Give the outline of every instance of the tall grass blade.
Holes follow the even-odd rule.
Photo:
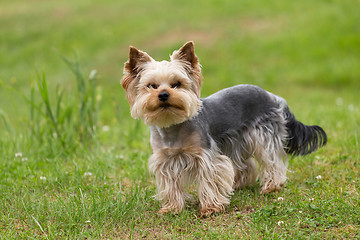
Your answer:
[[[60,140],[63,147],[65,150],[65,143],[63,140],[61,132],[59,131],[59,127],[57,122],[55,118],[54,117],[49,98],[47,85],[45,71],[43,71],[42,79],[41,80],[39,74],[37,78],[36,77],[38,87],[41,97],[42,100],[45,105],[47,115],[50,120],[51,125],[53,126],[55,131],[57,135]]]
[[[48,239],[48,237],[44,230],[43,229],[41,225],[34,216],[31,215],[31,216],[40,229],[43,234],[44,234],[47,239]]]

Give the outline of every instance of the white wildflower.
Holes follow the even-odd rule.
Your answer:
[[[309,198],[309,201],[314,201],[314,198]]]
[[[90,172],[85,172],[84,174],[85,178],[87,176],[92,176],[92,173]]]
[[[343,104],[343,99],[339,97],[337,98],[336,99],[336,103],[338,106],[342,106]]]
[[[279,201],[283,201],[285,199],[282,197],[278,197],[277,200]]]
[[[106,125],[105,125],[102,127],[102,131],[106,132],[110,130],[110,127]]]
[[[40,176],[40,180],[46,180],[46,177],[44,176]]]
[[[304,212],[300,210],[299,213],[303,213]]]
[[[92,221],[88,220],[86,221],[84,222],[86,223],[90,223]]]
[[[320,175],[316,176],[315,178],[318,180],[322,179],[322,176]]]
[[[91,71],[89,75],[89,80],[93,80],[96,79],[97,72],[98,71],[94,69],[92,70]]]
[[[352,104],[348,105],[349,112],[350,110],[352,113],[355,109],[354,105]]]
[[[15,157],[22,157],[22,153],[20,152],[16,153],[15,152]]]
[[[280,226],[285,223],[283,221],[279,221],[279,222],[277,223],[279,227]]]

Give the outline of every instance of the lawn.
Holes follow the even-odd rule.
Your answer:
[[[360,238],[360,50],[360,2],[352,0],[287,1],[283,0],[166,1],[161,0],[51,1],[0,0],[0,239],[243,239],[353,239]],[[280,191],[261,196],[258,184],[234,193],[231,203],[223,213],[200,219],[198,202],[190,203],[183,212],[177,215],[158,215],[160,203],[154,199],[155,183],[147,168],[147,160],[151,153],[148,127],[130,117],[128,104],[119,82],[122,76],[123,63],[127,60],[129,46],[133,45],[147,52],[156,60],[169,59],[170,53],[192,39],[203,68],[204,82],[201,95],[205,97],[223,88],[242,83],[255,84],[285,98],[297,119],[309,125],[321,125],[328,134],[328,145],[309,156],[290,158],[287,186]]]

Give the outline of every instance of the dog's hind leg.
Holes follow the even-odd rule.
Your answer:
[[[255,141],[254,151],[254,155],[257,161],[259,162],[261,171],[260,172],[260,183],[262,188],[260,193],[264,194],[280,189],[285,182],[287,178],[286,179],[287,165],[286,167],[287,160],[287,156],[284,150],[283,142],[286,136],[285,131],[281,130],[284,127],[273,122],[266,125],[262,125],[258,127],[251,132],[252,137]],[[275,128],[278,131],[274,131]]]
[[[264,194],[280,189],[286,180],[287,164],[287,156],[284,149],[284,145],[287,135],[284,119],[282,114],[276,113],[268,120],[265,120],[252,129],[249,133],[254,143],[254,150],[253,154],[260,165],[260,175],[261,193]]]
[[[264,149],[258,149],[255,153],[256,158],[259,162],[261,166],[260,180],[261,186],[261,193],[263,194],[278,190],[283,186],[286,181],[286,176],[287,168],[283,160],[286,159],[286,155],[283,149],[277,149],[273,152],[269,152]]]

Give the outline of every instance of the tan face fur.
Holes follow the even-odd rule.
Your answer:
[[[132,117],[138,119],[142,119],[146,124],[161,127],[166,127],[183,122],[197,114],[201,106],[200,95],[200,91],[202,80],[200,65],[197,57],[194,52],[194,46],[193,42],[188,42],[181,48],[173,53],[171,57],[171,61],[164,61],[158,62],[154,60],[146,53],[130,46],[129,60],[125,63],[124,72],[125,74],[120,83],[126,91],[127,97],[130,107]]]

